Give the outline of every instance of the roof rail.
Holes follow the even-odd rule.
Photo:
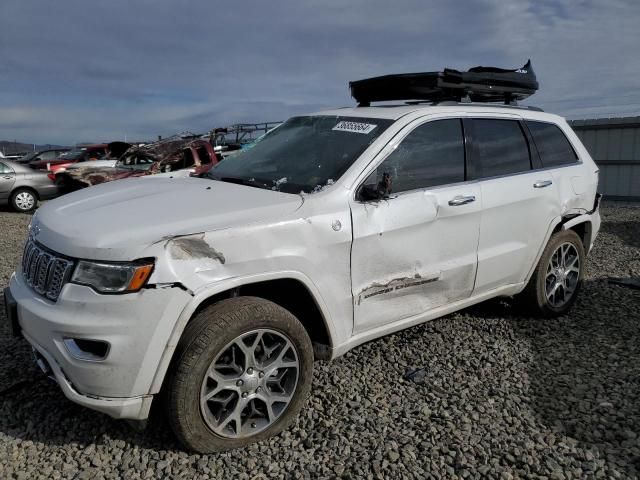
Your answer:
[[[508,108],[544,112],[542,108],[534,106],[530,106],[518,105],[517,103],[505,104],[486,102],[460,102],[452,100],[447,100],[443,101],[430,102],[426,101],[410,101],[404,102],[408,105],[413,105],[428,104],[434,106],[459,106],[461,105],[467,107],[483,107]]]

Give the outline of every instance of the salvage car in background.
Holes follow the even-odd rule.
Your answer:
[[[30,162],[45,161],[49,161],[57,159],[62,155],[69,151],[69,148],[58,148],[56,149],[39,150],[37,151],[31,152],[21,157],[15,161],[22,164],[29,164]]]
[[[52,172],[61,171],[70,165],[75,163],[102,159],[107,155],[108,149],[108,144],[95,144],[75,148],[63,154],[57,158],[49,160],[37,160],[29,163],[30,167],[37,170],[48,170]]]
[[[85,162],[77,162],[67,166],[63,169],[52,170],[56,175],[65,171],[66,170],[83,169],[96,168],[105,168],[115,167],[119,159],[128,149],[132,147],[132,144],[120,141],[108,143],[106,156],[98,160],[93,160],[89,163]],[[145,145],[141,143],[140,146]]]
[[[94,168],[93,163],[79,164],[62,172],[56,173],[56,183],[65,192],[72,191],[98,184],[131,177],[138,177],[182,170],[187,170],[195,176],[206,173],[218,160],[213,148],[207,140],[178,137],[171,137],[154,143],[130,148],[112,167]]]
[[[16,211],[23,212],[29,212],[36,208],[38,200],[44,200],[56,197],[59,192],[52,179],[46,171],[36,171],[25,165],[3,159],[0,162],[0,204],[4,204],[9,203]]]

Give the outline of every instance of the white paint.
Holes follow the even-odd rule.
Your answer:
[[[477,183],[423,191],[405,192],[387,200],[375,203],[363,203],[353,200],[351,205],[353,220],[352,281],[354,296],[354,332],[358,333],[390,322],[413,316],[470,296],[472,292],[477,264],[476,253],[480,223],[481,204]],[[448,201],[459,195],[476,195],[477,201],[466,205],[449,206]],[[372,291],[388,289],[394,281],[396,288],[391,292],[370,296]]]
[[[365,341],[445,314],[489,298],[518,293],[525,285],[554,227],[568,214],[579,215],[571,222],[590,221],[594,239],[600,224],[598,212],[590,214],[597,184],[596,166],[564,120],[544,113],[487,106],[415,106],[337,109],[323,114],[354,118],[388,118],[396,120],[362,154],[343,175],[305,196],[195,178],[158,175],[107,183],[73,193],[47,203],[33,217],[39,243],[69,257],[109,261],[127,261],[150,257],[157,259],[150,283],[158,287],[126,295],[100,295],[87,287],[67,283],[55,304],[43,299],[22,283],[20,270],[11,278],[11,290],[19,304],[20,323],[30,342],[48,358],[64,392],[71,400],[117,417],[145,419],[151,396],[159,391],[174,350],[190,317],[201,303],[213,295],[254,282],[288,278],[301,282],[309,290],[325,319],[334,357]],[[379,202],[359,203],[355,190],[409,131],[427,120],[480,116],[555,121],[567,134],[583,163],[572,166],[403,193]],[[85,362],[68,356],[61,335],[106,340],[112,345],[105,362]],[[455,206],[448,203],[459,196],[476,197],[472,203]],[[551,180],[546,188],[533,188],[535,182]],[[191,243],[176,243],[178,238],[187,238]]]
[[[480,181],[480,186],[482,193],[482,218],[478,248],[478,270],[475,291],[479,293],[493,289],[505,284],[512,284],[522,282],[529,269],[553,219],[560,215],[560,200],[557,187],[553,182],[547,187],[535,188],[534,184],[541,181],[552,180],[550,171],[531,171],[525,173]]]
[[[111,168],[116,167],[117,159],[112,159],[108,160],[92,160],[89,162],[79,162],[71,164],[67,167],[66,166],[67,170],[90,169],[95,168]]]

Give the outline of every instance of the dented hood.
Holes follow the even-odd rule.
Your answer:
[[[213,231],[253,223],[275,221],[297,210],[303,202],[302,196],[199,178],[161,178],[147,177],[104,184],[75,192],[46,203],[39,209],[32,222],[32,233],[41,244],[57,252],[73,257],[104,260],[128,260],[139,257],[149,245],[174,236]]]

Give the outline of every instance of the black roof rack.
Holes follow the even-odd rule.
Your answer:
[[[509,70],[492,67],[474,67],[465,72],[447,68],[440,72],[428,72],[387,75],[349,82],[351,94],[361,106],[369,106],[371,102],[401,100],[424,100],[432,102],[454,101],[491,102],[503,102],[510,106],[518,100],[525,99],[537,91],[539,87],[530,59],[522,68]]]
[[[477,107],[490,106],[495,107],[495,102],[462,102],[450,100],[445,100],[443,101],[438,101],[434,102],[428,101],[408,101],[404,104],[411,105],[416,105],[427,104],[436,106],[456,106],[463,105],[466,107]],[[509,108],[541,112],[545,112],[542,108],[530,105],[519,105],[514,102],[509,104],[501,105],[500,108]]]

